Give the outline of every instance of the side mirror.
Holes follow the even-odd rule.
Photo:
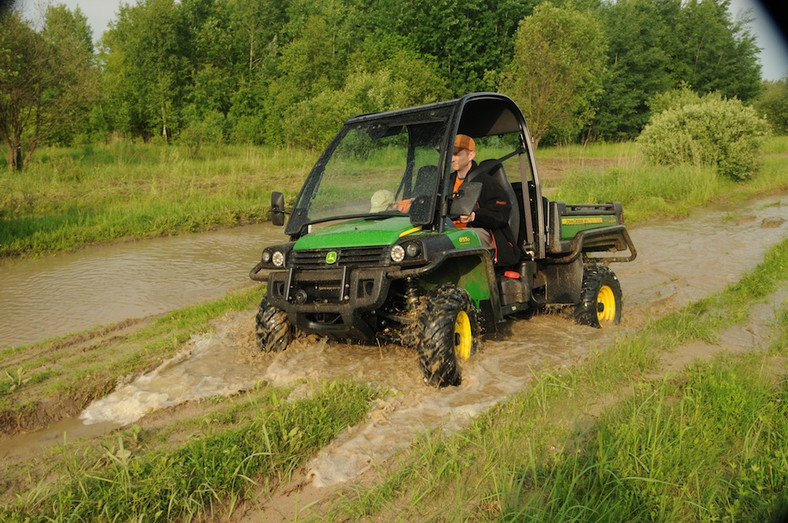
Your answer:
[[[282,226],[285,221],[285,210],[284,212],[285,203],[284,196],[281,192],[275,191],[271,193],[271,201],[270,218],[273,225],[278,226]]]
[[[449,209],[449,215],[453,217],[469,215],[474,209],[481,194],[482,187],[482,183],[478,182],[466,182],[461,185],[459,190],[452,198]]]

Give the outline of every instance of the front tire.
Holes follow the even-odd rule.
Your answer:
[[[262,352],[280,352],[286,349],[293,338],[293,329],[284,311],[270,305],[264,297],[258,307],[258,311],[256,315],[256,335],[259,347]]]
[[[605,266],[591,265],[586,267],[584,271],[580,302],[575,307],[574,316],[577,323],[598,328],[617,325],[621,322],[622,308],[622,292],[619,280],[611,269]]]
[[[460,385],[461,381],[459,362],[466,360],[478,350],[480,330],[476,310],[467,292],[451,284],[444,284],[429,291],[424,299],[422,310],[418,312],[421,325],[421,338],[418,346],[419,364],[424,374],[425,381],[430,385],[439,387]]]

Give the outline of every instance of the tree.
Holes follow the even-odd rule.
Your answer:
[[[788,134],[788,77],[775,82],[764,82],[764,91],[754,105],[765,117],[772,127],[775,133],[782,135]]]
[[[596,136],[606,139],[624,140],[636,137],[652,114],[647,102],[659,93],[686,84],[700,94],[718,92],[727,97],[736,97],[743,101],[752,100],[760,90],[760,71],[754,37],[747,29],[750,18],[733,21],[729,12],[729,0],[619,0],[603,4],[599,11],[609,42],[608,65],[610,73],[605,82],[605,90],[600,98],[598,111],[591,129]]]
[[[74,14],[62,6],[48,9],[44,30],[38,34],[15,13],[0,18],[0,135],[5,146],[8,165],[15,170],[21,170],[39,145],[54,136],[58,131],[72,126],[86,114],[86,108],[95,95],[95,69],[92,59],[92,51],[86,19],[78,9]]]
[[[557,7],[547,4],[541,4],[532,15],[522,20],[516,34],[513,60],[501,74],[500,89],[517,101],[526,116],[536,147],[547,131],[568,136],[579,131],[581,127],[589,121],[594,112],[593,98],[601,91],[606,46],[602,29],[592,13]]]
[[[702,94],[716,92],[727,98],[737,98],[745,102],[750,101],[761,92],[761,67],[757,60],[758,50],[754,36],[745,26],[753,20],[749,18],[734,22],[729,11],[730,0],[691,0],[683,4],[673,30],[680,38],[681,43],[672,54],[673,59],[682,66],[674,80],[687,82],[695,90]]]
[[[86,133],[89,120],[89,113],[91,105],[100,98],[99,89],[100,78],[92,40],[92,32],[86,17],[79,8],[71,11],[62,4],[47,8],[45,16],[45,25],[42,35],[52,51],[52,68],[55,72],[57,88],[48,92],[51,128],[46,136],[47,142],[52,143],[70,144],[77,135]]]
[[[539,0],[412,0],[405,2],[393,0],[375,0],[368,9],[369,16],[378,17],[385,16],[389,21],[382,21],[387,32],[406,38],[411,49],[437,60],[439,73],[446,81],[455,95],[460,95],[475,91],[491,89],[484,76],[488,71],[499,70],[512,59],[512,37],[517,29],[517,22],[530,13]]]
[[[115,129],[148,139],[157,134],[167,140],[179,126],[188,86],[193,82],[192,54],[195,48],[192,29],[180,11],[182,4],[177,4],[172,0],[143,0],[132,7],[126,4],[121,7],[117,21],[104,35],[105,55],[105,84],[112,112],[116,115]]]
[[[626,140],[636,137],[648,120],[650,112],[647,103],[656,94],[673,87],[673,79],[669,73],[670,57],[665,49],[665,40],[670,31],[664,22],[677,16],[670,11],[680,8],[675,2],[656,2],[652,0],[621,0],[606,5],[599,11],[609,46],[607,62],[608,72],[593,123],[590,128],[593,135],[607,139]]]

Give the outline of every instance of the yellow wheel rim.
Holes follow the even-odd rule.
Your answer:
[[[460,311],[456,318],[454,336],[454,347],[456,357],[460,360],[466,360],[471,356],[472,342],[472,335],[470,321],[468,315],[465,311]]]
[[[597,317],[600,324],[607,323],[612,323],[615,321],[616,313],[616,301],[614,293],[611,287],[604,284],[600,289],[597,298]]]

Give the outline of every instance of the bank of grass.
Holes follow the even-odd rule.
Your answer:
[[[371,386],[350,382],[326,382],[301,391],[298,398],[290,399],[291,390],[261,386],[233,400],[232,404],[216,410],[200,420],[200,434],[176,445],[161,445],[159,430],[148,433],[136,426],[116,436],[105,438],[103,445],[58,449],[57,465],[50,472],[60,479],[47,484],[42,483],[20,496],[17,501],[0,509],[0,519],[7,521],[157,521],[207,520],[230,515],[238,502],[267,491],[288,478],[297,466],[327,444],[349,426],[358,423],[366,414],[372,401],[383,393]],[[176,432],[178,428],[168,427],[163,434]]]
[[[43,148],[21,173],[0,171],[0,258],[36,255],[75,250],[89,244],[106,243],[122,239],[144,238],[201,231],[267,220],[271,190],[281,190],[292,197],[297,192],[314,159],[314,154],[304,150],[233,146],[219,147],[193,158],[185,147],[119,142],[73,149]]]
[[[77,414],[92,401],[110,392],[122,378],[137,375],[153,368],[172,356],[197,334],[211,331],[211,321],[234,311],[249,311],[258,302],[263,291],[258,285],[230,293],[223,299],[186,308],[143,321],[138,325],[125,322],[102,329],[97,329],[29,346],[22,346],[0,350],[0,434],[22,430],[34,430],[63,417]],[[44,416],[42,409],[52,413]]]
[[[247,146],[219,146],[194,157],[186,147],[118,142],[70,149],[42,148],[22,173],[0,171],[0,259],[72,251],[91,244],[186,233],[267,220],[271,190],[284,191],[291,203],[318,154],[308,150]],[[690,209],[717,199],[751,196],[788,189],[784,174],[788,168],[788,137],[774,137],[763,148],[763,165],[757,177],[741,185],[716,179],[711,170],[684,168],[670,169],[643,164],[635,142],[540,148],[536,159],[562,159],[582,166],[585,159],[613,159],[616,167],[606,169],[577,167],[564,174],[554,198],[581,203],[617,200],[623,202],[631,224],[657,216],[681,217]]]
[[[559,200],[576,203],[611,201],[623,202],[627,221],[631,224],[659,217],[670,218],[686,217],[691,210],[715,201],[726,199],[741,200],[760,195],[787,191],[788,187],[788,137],[774,137],[769,140],[764,148],[761,167],[754,178],[743,183],[739,183],[719,177],[712,168],[687,166],[670,167],[649,165],[638,159],[636,144],[603,145],[599,147],[613,158],[620,158],[625,154],[630,160],[601,172],[585,168],[574,169],[564,174],[553,198]],[[574,158],[580,152],[569,148],[567,158]],[[590,157],[596,157],[591,146]]]
[[[643,330],[619,338],[613,347],[566,371],[551,369],[538,373],[530,386],[476,419],[467,430],[449,437],[437,430],[424,435],[374,487],[357,489],[323,515],[328,519],[534,521],[713,521],[718,520],[775,521],[788,505],[788,303],[777,304],[771,346],[741,356],[719,356],[709,363],[699,363],[678,374],[655,379],[648,376],[659,371],[660,360],[681,344],[702,341],[714,343],[725,328],[745,322],[749,311],[774,293],[785,293],[788,276],[788,242],[775,246],[756,270],[728,289],[649,323]]]

